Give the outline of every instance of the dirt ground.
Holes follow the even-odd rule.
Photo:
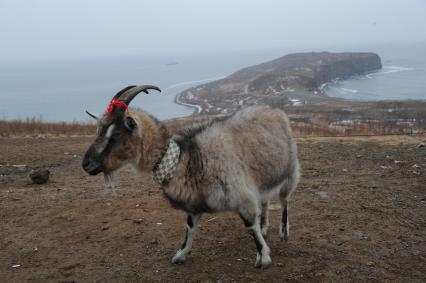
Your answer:
[[[255,245],[238,216],[228,213],[204,215],[191,254],[184,265],[173,265],[169,261],[185,237],[185,213],[172,209],[148,175],[135,176],[128,170],[121,171],[118,183],[118,190],[115,194],[104,191],[102,176],[91,177],[84,174],[80,166],[82,156],[93,137],[0,138],[0,165],[24,164],[34,167],[49,167],[52,173],[50,181],[44,185],[31,184],[27,173],[13,172],[0,175],[0,282],[147,282],[158,281],[181,282],[331,282],[372,282],[379,281],[426,282],[426,148],[418,145],[426,141],[424,137],[347,138],[307,138],[298,140],[303,176],[301,183],[293,196],[290,209],[290,239],[288,243],[280,242],[278,235],[279,212],[277,202],[273,202],[270,209],[271,225],[268,238],[273,264],[270,268],[263,270],[254,268],[256,252]]]

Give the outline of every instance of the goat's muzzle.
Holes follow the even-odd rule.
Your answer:
[[[91,175],[96,175],[103,171],[103,167],[102,162],[92,157],[94,156],[93,152],[94,150],[93,146],[91,146],[85,155],[82,162],[82,166],[85,172],[86,172]]]

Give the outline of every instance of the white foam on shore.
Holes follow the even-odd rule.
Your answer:
[[[354,89],[344,88],[338,88],[344,92],[357,93],[358,93],[358,90]]]
[[[321,84],[321,86],[319,88],[319,89],[321,92],[326,88],[329,83],[330,82],[328,82]]]
[[[180,101],[180,96],[178,95],[176,95],[175,103],[180,104],[178,105],[182,105],[193,108],[196,108],[197,113],[196,114],[202,113],[200,112],[204,109],[200,106],[195,104],[191,104]]]
[[[407,67],[398,66],[394,66],[388,65],[390,66],[383,66],[382,70],[377,73],[380,74],[386,74],[399,72],[406,71],[410,71],[415,70],[415,68]]]
[[[225,78],[227,76],[225,75],[223,76],[209,78],[198,80],[186,81],[173,84],[169,86],[164,90],[166,91],[170,91],[170,90],[182,87],[192,87],[200,84],[209,82]],[[179,105],[181,105],[196,109],[196,114],[199,114],[204,109],[200,106],[195,104],[191,104],[183,102],[180,99],[180,94],[183,90],[179,91],[176,92],[178,93],[174,93],[175,97],[174,102]]]

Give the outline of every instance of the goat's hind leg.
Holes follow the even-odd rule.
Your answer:
[[[172,263],[178,264],[179,263],[183,263],[186,259],[187,255],[191,252],[192,244],[199,221],[201,217],[201,214],[188,214],[187,219],[187,230],[185,239],[181,247],[176,253],[174,257],[172,259]]]
[[[281,210],[281,220],[279,228],[279,234],[281,241],[286,241],[287,243],[289,236],[289,231],[288,210],[288,195],[285,190],[282,189],[281,194],[280,192]]]
[[[269,214],[268,210],[269,206],[269,202],[265,202],[261,204],[261,212],[260,223],[262,236],[265,237],[267,236],[267,233],[269,225]]]
[[[256,212],[260,209],[250,210],[246,210],[242,209],[244,210],[240,210],[240,216],[244,222],[245,225],[249,232],[252,236],[255,242],[257,250],[258,251],[256,260],[255,267],[260,268],[265,268],[271,265],[272,262],[270,256],[270,249],[267,244],[261,232],[260,221],[260,214]]]

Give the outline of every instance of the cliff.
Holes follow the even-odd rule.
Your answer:
[[[317,53],[299,53],[286,55],[277,59],[257,65],[242,69],[223,79],[189,89],[183,92],[179,97],[179,101],[190,104],[201,105],[203,108],[202,112],[210,112],[206,109],[213,109],[218,108],[222,110],[211,111],[217,112],[226,113],[227,105],[257,104],[257,100],[269,100],[265,97],[273,97],[287,91],[319,91],[322,84],[329,82],[338,78],[343,79],[348,77],[373,71],[381,68],[381,61],[379,55],[372,53],[338,53],[321,52]]]

